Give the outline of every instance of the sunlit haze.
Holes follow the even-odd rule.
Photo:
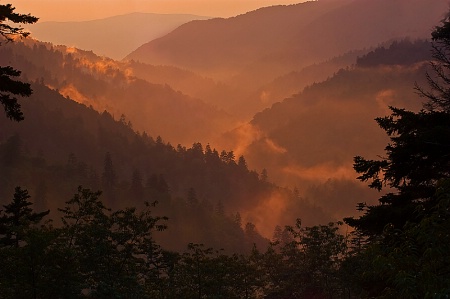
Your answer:
[[[130,1],[120,0],[102,0],[98,1],[82,0],[42,0],[38,1],[18,0],[13,3],[18,12],[27,12],[40,18],[40,21],[80,21],[97,19],[134,12],[162,13],[163,14],[175,13],[180,14],[192,14],[216,17],[228,17],[244,13],[261,7],[286,4],[293,4],[303,2],[302,0],[149,0],[134,0]]]
[[[0,2],[0,270],[0,298],[323,298],[408,298],[449,297],[450,249],[450,158],[449,151],[450,129],[450,38],[449,0],[10,0]]]

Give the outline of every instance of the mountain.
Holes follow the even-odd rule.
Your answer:
[[[42,41],[50,42],[57,45],[64,45],[74,47],[81,49],[94,51],[95,53],[119,60],[144,43],[164,35],[168,33],[177,27],[192,20],[197,20],[208,19],[209,17],[185,14],[165,14],[143,13],[132,13],[101,19],[88,21],[74,22],[39,22],[33,25],[27,25],[33,36]]]
[[[184,250],[188,242],[197,242],[235,252],[249,251],[255,241],[263,249],[268,243],[251,225],[247,227],[246,223],[254,223],[258,231],[269,237],[278,223],[292,223],[296,217],[302,217],[306,223],[313,224],[329,220],[330,216],[286,188],[278,187],[248,168],[243,157],[235,158],[232,152],[221,151],[198,143],[188,148],[181,146],[174,147],[159,138],[153,138],[144,133],[138,135],[123,119],[116,120],[107,112],[101,113],[64,97],[56,91],[38,82],[32,82],[31,86],[34,91],[32,97],[19,100],[26,119],[20,123],[12,122],[4,117],[0,118],[0,174],[0,203],[5,205],[17,185],[28,189],[37,210],[51,209],[52,218],[57,220],[59,215],[57,209],[73,196],[78,186],[103,191],[102,200],[115,209],[133,206],[140,208],[146,202],[159,202],[153,210],[159,215],[169,217],[169,230],[160,243],[173,250]]]
[[[439,0],[431,2],[424,0],[407,1],[403,0],[390,1],[386,0],[341,0],[337,1],[310,1],[294,5],[266,7],[231,18],[221,19],[198,20],[184,24],[163,37],[150,41],[129,54],[126,58],[129,62],[165,67],[174,67],[213,80],[215,84],[191,84],[188,88],[180,86],[181,90],[223,110],[236,117],[242,122],[248,122],[254,114],[291,95],[302,91],[305,86],[324,80],[333,75],[340,68],[349,67],[356,62],[356,55],[362,55],[380,45],[404,38],[428,38],[433,27],[442,17],[447,8],[447,1]],[[141,67],[141,75],[145,77],[144,72]]]
[[[370,50],[361,50],[357,51],[351,51],[339,56],[326,61],[309,65],[297,71],[293,71],[276,78],[272,81],[262,86],[248,96],[244,100],[234,102],[230,101],[231,111],[239,111],[241,115],[254,115],[254,111],[261,111],[282,100],[302,91],[306,87],[312,84],[321,82],[327,79],[341,69],[348,67],[356,63],[358,57],[365,54]]]
[[[240,150],[236,151],[246,156],[248,163],[254,167],[265,167],[273,180],[279,184],[297,185],[303,195],[336,216],[351,213],[358,198],[375,199],[376,194],[368,194],[369,190],[363,192],[360,184],[355,181],[356,174],[352,169],[353,157],[359,155],[374,160],[387,142],[387,138],[378,127],[374,119],[389,114],[388,106],[397,106],[417,110],[421,108],[421,100],[414,92],[414,82],[426,87],[425,74],[429,66],[428,62],[431,58],[429,42],[404,40],[372,51],[366,55],[358,58],[355,67],[342,69],[325,81],[308,86],[301,92],[290,97],[255,115],[251,122],[236,129],[223,136],[228,142],[225,146]]]
[[[152,64],[171,65],[184,68],[228,82],[229,80],[236,84],[244,85],[248,88],[257,88],[290,71],[299,70],[305,66],[341,55],[349,51],[371,47],[390,40],[406,37],[414,38],[428,38],[433,27],[443,16],[448,6],[447,0],[428,1],[424,0],[376,0],[343,0],[339,1],[312,1],[294,5],[267,7],[228,19],[214,19],[188,22],[163,37],[150,41],[129,54],[126,58]]]
[[[58,91],[73,100],[92,107],[101,113],[105,110],[119,118],[123,115],[131,122],[136,130],[145,131],[154,136],[161,135],[173,143],[190,144],[200,141],[206,142],[212,140],[219,132],[223,132],[236,124],[235,120],[228,114],[196,98],[190,97],[172,88],[166,84],[156,84],[133,76],[133,71],[125,64],[86,51],[29,40],[6,44],[0,47],[0,64],[5,65],[11,65],[23,71],[24,75],[30,80],[37,80]]]
[[[293,34],[292,28],[305,26],[320,15],[326,13],[327,9],[310,2],[292,6],[276,6],[265,8],[227,19],[216,18],[204,21],[194,21],[183,25],[161,38],[148,42],[126,57],[126,59],[132,59],[153,64],[164,64],[173,65],[197,71],[203,71],[209,73],[234,72],[246,65],[273,52],[285,43]]]

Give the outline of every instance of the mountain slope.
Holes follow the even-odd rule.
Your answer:
[[[284,100],[257,114],[250,123],[227,134],[228,146],[237,150],[245,155],[250,165],[257,167],[265,167],[278,184],[297,185],[305,195],[321,206],[330,208],[328,212],[338,211],[346,205],[346,211],[341,211],[342,216],[351,213],[356,203],[349,186],[353,186],[354,190],[361,190],[355,180],[356,174],[352,169],[353,156],[361,155],[369,159],[376,157],[386,143],[387,138],[372,119],[389,114],[388,105],[417,109],[421,108],[421,101],[413,90],[414,82],[425,86],[425,75],[430,57],[430,44],[425,41],[410,42],[404,41],[394,43],[389,47],[377,49],[360,58],[355,67],[338,71],[334,76],[323,82],[311,85],[302,92]],[[315,185],[334,186],[328,180],[337,181],[333,188],[345,190],[347,194],[340,194],[329,191],[317,191]],[[333,200],[327,201],[327,197],[316,196],[324,193],[333,195]],[[363,198],[376,198],[372,195]],[[400,61],[394,57],[403,57]]]
[[[334,7],[342,4],[338,3],[322,5],[320,2],[316,3],[309,2],[296,5],[264,8],[228,19],[213,19],[205,21],[194,21],[183,25],[165,36],[143,45],[126,57],[126,59],[132,59],[153,64],[168,64],[199,71],[205,71],[209,73],[234,72],[247,64],[267,55],[285,44],[296,32],[296,27],[302,27]]]
[[[279,6],[263,8],[234,18],[196,21],[185,24],[165,36],[147,43],[128,55],[125,59],[132,59],[153,64],[167,64],[189,69],[222,78],[228,78],[233,75],[239,75],[234,82],[259,86],[270,81],[279,76],[293,70],[298,70],[307,65],[325,60],[352,50],[374,46],[393,39],[404,37],[419,38],[428,38],[431,30],[438,20],[442,18],[448,4],[446,0],[429,1],[425,0],[377,0],[344,0],[340,1],[316,1],[287,6]]]
[[[174,143],[189,144],[200,141],[209,141],[220,132],[224,131],[234,124],[234,120],[227,114],[200,100],[187,96],[165,84],[155,84],[135,77],[130,69],[120,63],[113,60],[98,56],[92,53],[62,46],[54,47],[50,44],[29,41],[10,43],[0,47],[0,64],[5,65],[12,65],[23,72],[28,79],[43,82],[73,100],[92,107],[98,111],[102,112],[106,110],[118,118],[123,114],[133,125],[135,129],[146,132],[154,136],[160,135]]]
[[[265,247],[265,240],[257,233],[257,239],[250,239],[245,230],[246,222],[253,222],[259,231],[270,237],[276,225],[291,223],[298,217],[302,217],[306,223],[315,224],[332,219],[318,208],[299,198],[290,190],[276,186],[248,169],[243,158],[236,160],[232,152],[221,151],[220,155],[217,150],[197,143],[189,148],[179,146],[175,148],[160,138],[154,139],[146,134],[136,134],[123,120],[116,120],[107,112],[101,113],[63,97],[58,92],[38,83],[32,83],[33,97],[21,99],[25,120],[19,123],[13,122],[2,116],[0,121],[0,203],[5,204],[17,185],[29,190],[37,209],[51,209],[55,220],[58,208],[71,198],[78,185],[103,191],[102,199],[115,209],[132,206],[142,207],[145,201],[151,202],[158,201],[156,213],[170,217],[168,233],[162,243],[173,249],[183,250],[188,242],[196,242],[233,251],[243,251],[251,248],[254,242]],[[240,213],[240,221],[234,220],[236,213]]]
[[[35,38],[48,42],[75,47],[85,50],[91,50],[100,55],[104,55],[114,59],[119,60],[144,43],[148,41],[162,36],[168,33],[177,27],[192,20],[196,20],[207,19],[208,17],[184,14],[163,14],[141,13],[133,13],[97,20],[77,22],[39,22],[33,25],[27,25]]]

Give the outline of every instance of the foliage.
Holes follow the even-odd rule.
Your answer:
[[[399,41],[395,41],[388,47],[379,47],[363,56],[358,58],[355,65],[362,67],[371,67],[391,65],[411,65],[415,63],[419,63],[430,59],[430,45],[429,41],[419,40],[412,42],[408,40],[403,40]]]
[[[48,254],[45,249],[53,237],[46,226],[39,227],[40,222],[50,211],[35,213],[31,207],[32,203],[28,200],[30,197],[27,190],[17,187],[15,191],[13,199],[11,203],[3,206],[5,211],[0,211],[0,267],[1,271],[0,292],[7,297],[12,298],[36,298],[36,293],[42,288],[49,285],[48,271],[51,266],[51,262]]]
[[[343,296],[343,281],[339,272],[340,266],[347,249],[346,240],[339,232],[339,226],[343,223],[332,223],[310,227],[302,227],[300,219],[298,219],[295,227],[287,226],[286,230],[290,233],[291,237],[289,242],[282,243],[278,242],[273,243],[271,248],[265,253],[264,259],[270,284],[266,285],[268,294],[268,298],[332,298],[335,296]]]
[[[21,72],[9,66],[5,67],[0,67],[0,102],[4,107],[6,115],[9,118],[16,121],[20,121],[24,119],[23,114],[21,110],[21,106],[18,102],[16,96],[31,96],[32,90],[29,83],[22,82],[13,78],[20,76]],[[29,24],[37,22],[38,18],[29,15],[19,14],[14,12],[15,8],[10,4],[0,4],[0,35],[8,41],[12,41],[16,36],[25,37],[29,35],[29,32],[24,31],[22,27],[13,27],[7,22]]]
[[[48,212],[36,213],[31,209],[26,189],[17,188],[15,198],[2,218],[2,237],[8,239],[10,230],[20,231],[20,243],[3,242],[0,248],[0,289],[2,296],[13,298],[208,298],[317,298],[341,296],[339,267],[345,250],[345,239],[338,232],[338,225],[331,223],[327,225],[311,227],[301,227],[299,220],[297,226],[285,229],[293,236],[284,244],[272,244],[264,254],[257,250],[256,246],[247,254],[227,254],[222,250],[215,250],[202,244],[189,243],[186,251],[180,253],[163,250],[156,241],[155,234],[166,229],[166,217],[152,216],[150,209],[154,205],[147,205],[143,211],[137,211],[134,207],[110,211],[99,198],[102,193],[79,187],[73,197],[59,210],[62,214],[60,227],[39,223]],[[18,206],[16,197],[21,199],[19,225],[8,230],[12,206]]]
[[[31,226],[40,222],[49,212],[49,211],[34,213],[30,207],[32,203],[28,201],[30,197],[27,190],[24,190],[19,187],[16,187],[12,203],[3,206],[5,209],[0,218],[0,246],[13,246],[17,248],[23,242],[28,230]]]
[[[379,190],[385,187],[389,187],[389,191],[394,191],[381,196],[380,201],[382,205],[367,207],[365,215],[358,219],[346,219],[348,223],[365,232],[367,236],[380,235],[387,224],[392,224],[396,229],[401,229],[408,220],[415,221],[420,220],[414,212],[419,204],[429,211],[434,205],[432,198],[436,191],[436,182],[443,178],[450,178],[450,158],[448,154],[450,146],[450,111],[448,107],[450,100],[446,87],[450,81],[446,72],[450,65],[448,61],[450,40],[445,30],[448,26],[448,19],[445,19],[442,27],[437,27],[433,34],[433,55],[434,59],[431,63],[435,76],[427,74],[428,81],[431,91],[427,91],[420,87],[416,86],[418,93],[427,99],[423,109],[418,112],[414,112],[403,109],[391,107],[392,115],[375,119],[379,125],[390,137],[391,142],[385,148],[385,158],[378,160],[367,160],[359,156],[354,159],[354,169],[361,174],[358,178],[362,181],[370,181],[369,187]]]
[[[389,187],[389,192],[379,197],[380,205],[372,206],[360,205],[365,214],[358,219],[348,218],[344,220],[356,228],[358,234],[368,241],[363,248],[348,259],[350,265],[356,266],[358,278],[354,278],[360,288],[362,297],[377,298],[446,298],[450,293],[450,281],[448,277],[450,262],[446,253],[449,249],[450,240],[448,239],[449,221],[450,143],[450,97],[448,91],[450,80],[448,73],[450,52],[449,14],[433,33],[433,60],[430,65],[435,74],[426,74],[430,90],[426,90],[416,84],[416,90],[426,101],[423,109],[417,112],[391,107],[392,115],[377,119],[378,124],[390,137],[391,142],[385,147],[386,157],[377,161],[356,157],[354,167],[360,174],[359,180],[370,182],[369,187],[380,190],[385,187]]]

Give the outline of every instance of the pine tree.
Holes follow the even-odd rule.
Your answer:
[[[367,236],[375,236],[381,234],[386,225],[392,225],[396,228],[401,228],[409,221],[420,221],[416,214],[417,209],[431,210],[435,203],[432,196],[436,193],[436,184],[440,179],[450,178],[450,63],[450,34],[449,15],[440,26],[436,28],[432,34],[433,60],[430,64],[434,73],[426,75],[429,83],[429,91],[416,85],[416,89],[420,95],[426,99],[423,109],[418,112],[414,112],[399,108],[391,107],[392,115],[376,119],[377,123],[388,135],[391,141],[385,148],[385,158],[380,160],[367,160],[359,156],[355,157],[354,169],[361,174],[358,178],[362,181],[370,181],[369,187],[379,190],[388,187],[396,192],[389,192],[379,198],[381,205],[363,207],[366,213],[358,219],[347,218],[345,222],[357,228]]]
[[[354,167],[360,175],[359,180],[370,182],[369,187],[379,190],[389,186],[393,191],[381,196],[379,205],[369,206],[360,203],[357,207],[365,213],[359,219],[345,218],[346,223],[356,228],[358,243],[363,245],[363,250],[358,250],[348,259],[355,273],[353,278],[364,293],[364,297],[377,298],[445,298],[450,294],[450,260],[447,254],[450,242],[448,233],[450,226],[450,74],[450,13],[432,33],[433,45],[433,60],[430,64],[433,74],[427,74],[429,90],[416,86],[417,93],[426,99],[423,109],[417,112],[391,107],[392,115],[377,119],[378,124],[390,137],[390,142],[385,149],[385,158],[381,160],[367,160],[361,157],[356,157]]]
[[[7,117],[12,120],[19,121],[25,119],[21,110],[21,106],[18,102],[16,96],[28,97],[33,93],[29,83],[25,83],[15,79],[21,75],[20,71],[9,66],[0,67],[0,102],[3,106]],[[33,24],[39,19],[30,15],[19,14],[14,12],[15,8],[10,4],[0,4],[0,35],[7,41],[13,41],[15,37],[26,37],[30,34],[20,27],[15,27],[11,26],[11,23]]]
[[[32,203],[28,200],[30,197],[27,190],[20,187],[16,187],[13,199],[11,203],[3,206],[4,210],[0,218],[0,246],[10,246],[19,247],[20,243],[24,240],[26,234],[32,225],[38,224],[50,211],[46,211],[37,213],[33,211],[31,207]]]

